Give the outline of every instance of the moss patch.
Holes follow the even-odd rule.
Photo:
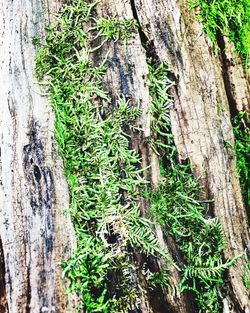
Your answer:
[[[204,30],[209,36],[213,44],[216,42],[216,38],[219,31],[224,36],[228,37],[230,41],[234,43],[236,51],[240,53],[243,58],[245,64],[248,65],[249,63],[250,45],[250,4],[249,0],[223,0],[219,1],[215,0],[190,0],[190,7],[196,9],[197,17],[198,20],[203,23]]]
[[[182,270],[183,276],[179,286],[182,292],[187,289],[193,291],[198,304],[200,313],[214,313],[220,311],[222,304],[222,300],[219,290],[224,284],[223,276],[225,272],[236,260],[230,260],[224,263],[222,259],[222,252],[225,245],[221,225],[217,219],[213,218],[206,218],[206,208],[204,202],[208,205],[210,201],[205,201],[199,200],[199,196],[201,188],[191,173],[191,167],[189,163],[185,164],[178,163],[178,154],[174,143],[169,116],[169,107],[171,103],[168,90],[172,86],[172,82],[168,78],[168,65],[163,63],[159,66],[150,65],[150,91],[152,98],[152,131],[155,137],[156,149],[161,157],[162,163],[161,169],[162,181],[159,185],[156,191],[147,193],[151,203],[151,215],[163,228],[166,236],[170,236],[174,238],[185,260],[185,265]]]
[[[235,139],[235,148],[237,160],[237,168],[241,185],[243,199],[248,210],[250,207],[250,177],[249,173],[250,165],[250,117],[249,113],[245,112],[241,112],[241,113],[234,117],[232,122]]]
[[[112,100],[102,87],[102,83],[105,73],[105,60],[99,65],[93,64],[90,55],[99,47],[89,50],[90,37],[100,37],[103,42],[110,40],[129,40],[136,28],[136,23],[129,19],[103,18],[95,20],[92,14],[94,7],[83,0],[75,0],[67,3],[57,18],[56,24],[48,28],[46,40],[36,58],[36,72],[39,80],[46,78],[49,93],[56,117],[55,135],[58,142],[60,154],[63,160],[71,198],[70,210],[78,241],[77,249],[70,259],[63,263],[64,274],[70,281],[69,291],[78,294],[80,301],[78,310],[86,312],[127,312],[139,306],[142,293],[144,292],[137,279],[139,270],[133,264],[132,254],[128,252],[132,247],[150,256],[168,258],[167,252],[160,248],[154,235],[152,222],[141,217],[137,201],[139,190],[147,184],[141,177],[141,171],[136,168],[141,161],[137,153],[129,148],[129,136],[123,129],[133,126],[140,114],[140,109],[131,105],[121,94]]]
[[[77,249],[69,260],[63,262],[64,274],[70,281],[69,292],[75,292],[79,298],[79,312],[128,312],[139,307],[141,299],[146,290],[139,284],[138,277],[144,275],[151,288],[159,284],[163,289],[168,285],[166,268],[159,274],[135,267],[131,247],[146,256],[170,260],[168,253],[160,248],[154,234],[153,221],[157,220],[164,228],[165,234],[174,237],[185,259],[186,264],[183,270],[183,279],[180,283],[180,289],[193,289],[202,312],[217,312],[220,305],[220,299],[217,289],[222,283],[222,274],[233,262],[222,263],[221,254],[224,244],[220,224],[216,220],[204,218],[205,207],[198,199],[199,186],[192,176],[190,166],[179,164],[170,124],[169,111],[171,100],[168,89],[174,84],[168,79],[167,63],[155,65],[149,61],[149,88],[152,101],[151,109],[152,147],[161,158],[163,180],[156,191],[147,190],[146,197],[150,199],[152,220],[142,218],[137,202],[142,190],[148,189],[147,182],[142,178],[141,161],[137,153],[130,148],[130,138],[126,131],[129,127],[131,134],[141,109],[127,101],[123,95],[117,95],[116,99],[111,99],[101,85],[106,71],[106,60],[99,64],[93,64],[90,57],[107,40],[123,40],[128,42],[138,24],[132,19],[103,18],[96,20],[93,16],[93,11],[96,4],[90,4],[83,0],[73,0],[67,2],[58,16],[55,24],[48,28],[45,42],[40,48],[36,61],[36,73],[39,80],[45,80],[56,117],[55,135],[58,142],[60,154],[63,160],[71,198],[70,211],[78,240]],[[90,38],[99,37],[100,46],[90,48]]]

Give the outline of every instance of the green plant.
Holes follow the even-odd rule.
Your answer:
[[[135,31],[138,27],[138,24],[136,20],[132,19],[120,19],[114,17],[110,17],[106,18],[98,18],[96,28],[98,32],[98,35],[103,37],[107,40],[111,39],[116,41],[120,39],[127,41]]]
[[[250,117],[249,113],[245,112],[240,113],[234,117],[232,122],[235,140],[235,148],[237,160],[237,168],[241,185],[243,199],[245,203],[248,208],[250,207],[250,179],[249,175],[250,161]]]
[[[73,0],[66,3],[55,24],[48,28],[46,42],[41,46],[36,59],[36,73],[39,80],[45,80],[56,117],[55,136],[57,140],[60,154],[63,160],[71,198],[70,211],[78,240],[77,249],[70,259],[62,263],[64,275],[70,282],[69,291],[76,293],[81,301],[78,309],[87,313],[96,312],[127,312],[138,307],[143,290],[138,281],[134,281],[134,272],[139,271],[134,266],[128,250],[132,247],[154,257],[168,258],[167,252],[161,249],[155,237],[152,222],[141,217],[137,202],[139,191],[147,184],[141,176],[142,170],[137,168],[141,161],[137,153],[129,147],[129,136],[125,131],[125,126],[133,131],[133,125],[140,114],[140,109],[128,101],[120,94],[113,101],[101,85],[106,71],[105,60],[99,65],[93,65],[90,54],[100,47],[89,50],[94,38],[101,36],[108,40],[128,40],[136,26],[133,20],[119,20],[112,18],[96,20],[92,15],[95,4],[89,4],[84,0]],[[115,288],[111,288],[114,277],[120,277],[115,283]]]
[[[152,147],[157,154],[163,153],[168,154],[168,158],[170,162],[174,162],[174,154],[176,154],[176,150],[174,145],[173,136],[171,132],[171,126],[169,114],[169,107],[172,103],[172,98],[171,98],[169,90],[174,84],[168,77],[168,68],[167,63],[164,62],[155,66],[150,59],[148,60],[149,76],[149,88],[152,101],[150,108],[151,118],[151,122],[152,136],[151,143]]]
[[[149,67],[150,71],[150,82],[149,86],[152,99],[152,119],[151,124],[155,147],[161,159],[161,170],[162,180],[155,191],[146,192],[146,196],[150,201],[151,205],[150,214],[163,228],[166,235],[174,238],[185,260],[185,264],[183,270],[183,277],[180,283],[180,290],[184,291],[185,289],[192,290],[195,294],[199,308],[202,313],[212,313],[219,312],[221,305],[221,299],[218,290],[223,284],[223,276],[225,271],[234,263],[236,259],[230,260],[226,262],[222,262],[222,252],[225,244],[221,224],[215,219],[205,217],[205,210],[204,201],[198,199],[201,192],[201,188],[191,173],[191,167],[189,163],[185,164],[181,164],[178,160],[178,155],[171,132],[171,128],[169,114],[169,107],[172,101],[167,90],[173,85],[168,78],[168,68],[166,63],[155,65],[151,63]],[[205,201],[208,204],[213,201]]]
[[[224,140],[223,143],[224,147],[228,149],[234,149],[234,147],[232,143],[228,140]]]
[[[107,40],[128,40],[138,25],[132,20],[119,20],[111,17],[95,20],[92,13],[96,4],[89,4],[84,0],[72,0],[67,2],[54,25],[48,28],[46,42],[41,46],[36,59],[36,73],[39,80],[45,80],[56,117],[56,126],[55,133],[60,154],[63,160],[71,198],[70,210],[78,240],[77,249],[69,260],[62,263],[65,277],[70,281],[69,292],[75,292],[81,301],[78,309],[87,313],[98,312],[125,313],[138,307],[144,290],[136,278],[141,272],[133,263],[133,259],[129,251],[131,247],[146,255],[171,261],[167,252],[160,248],[154,234],[153,222],[141,216],[137,201],[140,191],[148,188],[139,168],[141,161],[137,153],[130,148],[130,138],[125,129],[132,133],[137,119],[140,115],[140,108],[126,100],[123,95],[118,95],[112,100],[101,85],[106,71],[105,60],[97,66],[92,63],[90,55],[100,47],[93,48],[93,44],[98,36]],[[151,144],[162,160],[161,169],[163,180],[156,191],[145,192],[152,204],[151,215],[165,228],[165,233],[173,236],[178,243],[186,261],[181,288],[190,288],[194,291],[202,311],[209,303],[209,312],[216,312],[219,302],[217,288],[222,282],[222,274],[234,261],[221,262],[221,254],[223,247],[223,239],[220,225],[217,221],[204,218],[204,206],[197,198],[199,186],[191,174],[190,165],[178,164],[178,156],[174,143],[169,117],[169,107],[172,101],[168,91],[173,84],[168,78],[168,71],[166,63],[156,65],[149,62],[149,88],[152,99],[151,114],[152,137]],[[167,270],[163,268],[163,272],[149,273],[152,287],[158,284],[163,288],[167,287]]]
[[[250,47],[250,2],[247,0],[200,0],[190,0],[190,6],[192,9],[196,9],[198,22],[199,21],[203,23],[203,27],[205,31],[209,36],[213,44],[215,43],[219,31],[223,36],[227,36],[233,44],[234,43],[236,51],[240,53],[242,56],[246,65],[249,63]]]
[[[246,259],[246,263],[243,279],[244,284],[248,290],[249,288],[250,290],[250,263],[248,259]]]
[[[110,255],[109,253],[101,241],[86,233],[79,233],[78,242],[78,247],[72,256],[68,261],[63,263],[64,274],[71,282],[68,292],[75,292],[82,300],[78,308],[80,310],[85,308],[86,312],[110,312],[110,307],[111,303],[105,299],[107,296],[107,282],[105,278],[107,275],[108,270],[110,266]]]
[[[147,271],[143,274],[147,277],[146,278],[148,285],[148,287],[153,289],[159,286],[163,289],[165,290],[169,290],[170,285],[169,284],[169,278],[168,280],[169,271],[166,265],[163,265],[160,271],[158,272],[151,272],[148,268]]]
[[[32,39],[32,43],[35,47],[39,47],[41,44],[41,37],[39,36],[33,36]]]

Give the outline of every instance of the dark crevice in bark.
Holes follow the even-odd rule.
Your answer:
[[[132,10],[134,19],[138,22],[139,28],[139,34],[142,46],[145,51],[147,59],[156,64],[160,64],[160,60],[156,52],[155,46],[153,41],[149,39],[143,30],[138,16],[136,6],[134,0],[130,0]],[[175,311],[171,309],[171,305],[166,301],[163,290],[159,285],[151,291],[148,291],[148,297],[152,311],[156,313],[174,313]],[[152,258],[148,258],[142,255],[137,255],[137,260],[143,267],[143,264],[148,264],[146,265],[151,271],[156,272],[161,270],[157,261]],[[148,159],[147,163],[151,163],[148,157],[150,153],[149,143],[148,143],[146,138],[142,135],[141,141],[138,139],[138,146],[140,153],[145,155]],[[151,174],[149,170],[147,173],[147,179],[151,182]],[[139,142],[143,142],[142,146]]]
[[[168,236],[164,238],[167,244],[169,251],[173,258],[175,262],[180,268],[184,268],[185,263],[182,252],[180,250],[173,237]],[[195,313],[199,311],[198,308],[194,295],[192,291],[187,290],[183,292],[183,300],[184,304],[183,307],[186,308],[187,312],[190,312]],[[188,284],[192,285],[192,280],[188,278],[187,283]],[[181,278],[181,273],[179,278],[180,280]]]
[[[226,93],[228,101],[230,113],[232,118],[236,116],[238,112],[237,109],[237,104],[234,97],[232,88],[233,88],[230,81],[229,71],[230,61],[227,59],[225,51],[225,44],[222,33],[218,31],[217,38],[217,43],[219,47],[221,56],[222,72],[224,83]]]
[[[145,33],[143,32],[140,21],[139,22],[139,18],[137,12],[136,6],[134,0],[130,0],[133,16],[134,18],[137,22],[139,26],[139,33],[141,42],[143,47],[144,47],[144,49],[147,44],[149,40]]]
[[[139,28],[139,33],[141,44],[145,51],[147,59],[156,64],[160,64],[160,60],[156,52],[155,46],[153,41],[149,39],[143,30],[141,25],[134,0],[130,0],[132,10],[134,19],[138,22]],[[152,311],[156,313],[174,313],[175,311],[171,309],[171,305],[166,301],[163,290],[159,285],[151,291],[148,291],[148,297]],[[137,255],[137,260],[141,265],[145,264],[150,270],[154,272],[160,271],[160,268],[158,262],[152,258],[148,258],[142,255]],[[149,144],[146,138],[142,135],[141,141],[138,139],[138,146],[140,153],[146,155],[148,162],[146,163],[150,163],[150,157],[149,159],[150,151]],[[147,180],[151,181],[151,174],[149,170],[147,173]],[[144,143],[141,146],[140,142]]]
[[[163,290],[161,286],[160,285],[156,285],[153,290],[150,291],[148,295],[149,297],[151,307],[152,305],[153,312],[160,313],[178,313],[178,312],[174,306],[170,303],[166,297],[166,293],[171,293],[172,291],[168,289],[169,290]],[[149,270],[153,272],[157,270],[159,273],[161,270],[159,264],[156,260],[152,258],[148,258],[147,261],[147,265]],[[195,312],[197,311],[192,311]]]
[[[157,313],[175,313],[175,311],[172,307],[170,303],[165,299],[164,294],[165,292],[159,284],[155,286],[150,290],[149,291],[147,287],[147,282],[143,281],[144,284],[146,284],[142,286],[148,290],[148,293],[147,294],[150,305],[152,312]],[[154,258],[141,253],[135,252],[133,253],[135,261],[139,268],[143,268],[152,272],[160,272],[161,270],[158,261]]]
[[[153,40],[149,40],[149,39],[143,30],[137,11],[136,5],[134,0],[130,0],[132,10],[134,19],[138,22],[139,28],[139,34],[141,42],[142,45],[145,50],[146,54],[146,56],[148,59],[152,59],[156,64],[160,63],[160,60],[157,54]]]
[[[27,272],[27,286],[26,297],[27,295],[26,304],[26,313],[30,313],[31,311],[30,307],[31,299],[31,291],[30,276],[30,270],[28,267]]]
[[[230,300],[232,301],[232,305],[234,309],[237,313],[244,313],[248,312],[245,310],[248,308],[242,308],[238,300],[237,299],[237,295],[235,295],[235,294],[232,290],[231,288],[229,291]],[[228,280],[231,285],[231,282],[229,278]]]
[[[231,286],[231,279],[229,276],[228,270],[224,273],[223,278],[223,280],[225,283],[221,290],[223,295],[228,297],[230,300],[229,304],[232,311],[233,312],[242,313],[246,313],[246,308],[242,308],[237,299],[237,295],[233,292],[233,288]],[[219,313],[224,313],[223,308],[222,308]],[[226,261],[224,257],[223,260],[224,263]]]
[[[5,271],[5,265],[3,249],[1,238],[0,239],[0,313],[7,313],[8,311],[8,305],[6,296],[6,292]]]

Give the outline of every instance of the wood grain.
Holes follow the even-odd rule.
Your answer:
[[[0,103],[0,146],[1,150],[0,173],[0,234],[4,259],[5,277],[6,312],[12,313],[29,312],[71,312],[72,299],[65,295],[66,285],[61,276],[60,262],[68,257],[75,244],[74,233],[71,223],[70,218],[65,216],[64,211],[69,205],[69,200],[66,181],[63,176],[62,161],[58,158],[56,144],[53,137],[54,125],[54,115],[46,97],[41,96],[41,90],[34,76],[34,68],[35,50],[32,43],[32,37],[44,34],[44,29],[48,19],[49,8],[46,1],[36,1],[26,0],[20,1],[0,0],[1,19],[0,17],[1,41],[0,68],[1,76]]]

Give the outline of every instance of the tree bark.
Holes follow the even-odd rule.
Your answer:
[[[1,20],[1,47],[0,64],[1,71],[0,112],[0,145],[1,149],[0,174],[0,275],[1,280],[0,289],[1,300],[0,305],[1,312],[17,313],[22,312],[71,312],[73,305],[72,297],[65,295],[66,285],[62,278],[62,272],[59,263],[68,257],[75,245],[74,233],[69,216],[65,216],[64,211],[69,206],[69,199],[66,182],[62,174],[62,163],[57,154],[57,147],[53,137],[54,123],[54,115],[46,97],[41,96],[41,91],[34,76],[35,49],[32,43],[33,36],[44,33],[45,26],[48,22],[48,12],[56,9],[56,3],[51,3],[49,8],[46,1],[10,1],[0,0]]]
[[[249,109],[249,79],[243,74],[242,65],[238,57],[236,59],[237,65],[233,68],[227,65],[226,60],[228,51],[221,51],[221,59],[214,58],[207,36],[202,32],[201,25],[196,22],[194,14],[188,10],[187,1],[171,1],[145,1],[135,0],[135,4],[141,24],[148,30],[146,36],[154,42],[155,51],[161,60],[168,60],[176,83],[174,93],[175,103],[171,111],[172,129],[181,160],[190,159],[195,173],[201,180],[202,185],[206,186],[207,195],[214,199],[213,215],[220,219],[228,243],[225,252],[225,258],[232,258],[243,254],[245,249],[249,249],[249,236],[247,222],[247,217],[242,200],[238,176],[237,176],[235,155],[232,149],[225,147],[225,141],[229,141],[233,147],[234,141],[230,117],[230,113],[242,108]],[[230,287],[230,302],[233,306],[232,312],[249,312],[249,293],[244,285],[242,280],[244,269],[243,259],[239,259],[236,265],[229,270],[228,276]],[[221,114],[216,113],[218,104],[223,108]],[[219,38],[222,42],[226,45],[224,38]]]
[[[160,178],[159,159],[148,143],[150,136],[149,89],[146,83],[148,75],[146,58],[150,56],[156,60],[169,62],[172,79],[176,82],[171,91],[174,98],[174,104],[171,109],[171,124],[180,160],[190,159],[194,173],[205,188],[206,197],[215,199],[213,209],[209,214],[220,219],[227,243],[224,253],[225,260],[241,255],[250,247],[246,212],[242,200],[234,150],[226,146],[225,142],[235,144],[230,117],[240,110],[250,111],[250,81],[243,69],[240,59],[234,53],[231,45],[223,36],[218,36],[218,44],[221,50],[218,57],[214,55],[210,41],[202,31],[202,26],[195,20],[195,16],[188,8],[186,0],[114,0],[102,0],[96,8],[97,17],[104,16],[135,18],[142,27],[128,44],[117,41],[106,43],[93,59],[98,64],[109,51],[108,69],[104,81],[104,88],[115,98],[117,94],[122,94],[133,103],[139,103],[143,113],[138,124],[143,131],[132,138],[132,145],[142,156],[142,168],[152,167],[144,172],[145,178],[151,181],[152,187],[156,186]],[[69,198],[61,160],[57,154],[56,144],[53,137],[54,115],[46,97],[41,96],[34,74],[35,50],[31,40],[34,35],[44,34],[45,25],[50,22],[48,13],[57,12],[59,2],[34,1],[30,0],[18,1],[0,0],[1,20],[1,54],[0,141],[1,145],[0,180],[0,312],[75,312],[76,302],[73,296],[65,295],[66,283],[62,278],[59,262],[68,258],[76,245],[74,232],[69,216],[64,216],[64,211],[69,205]],[[157,312],[196,313],[195,303],[188,292],[178,295],[168,292],[158,295],[144,295],[139,312]],[[249,293],[242,281],[244,270],[243,258],[239,258],[237,262],[228,272],[228,295],[224,302],[224,312],[249,313]],[[164,238],[160,225],[156,225],[156,234],[160,244],[168,249],[172,255],[178,254],[178,247],[173,240]],[[171,286],[177,287],[181,275],[169,264]],[[142,215],[147,216],[148,204],[142,198],[140,202]],[[141,255],[135,251],[135,257],[139,263]],[[164,261],[160,260],[156,266],[162,267]]]

